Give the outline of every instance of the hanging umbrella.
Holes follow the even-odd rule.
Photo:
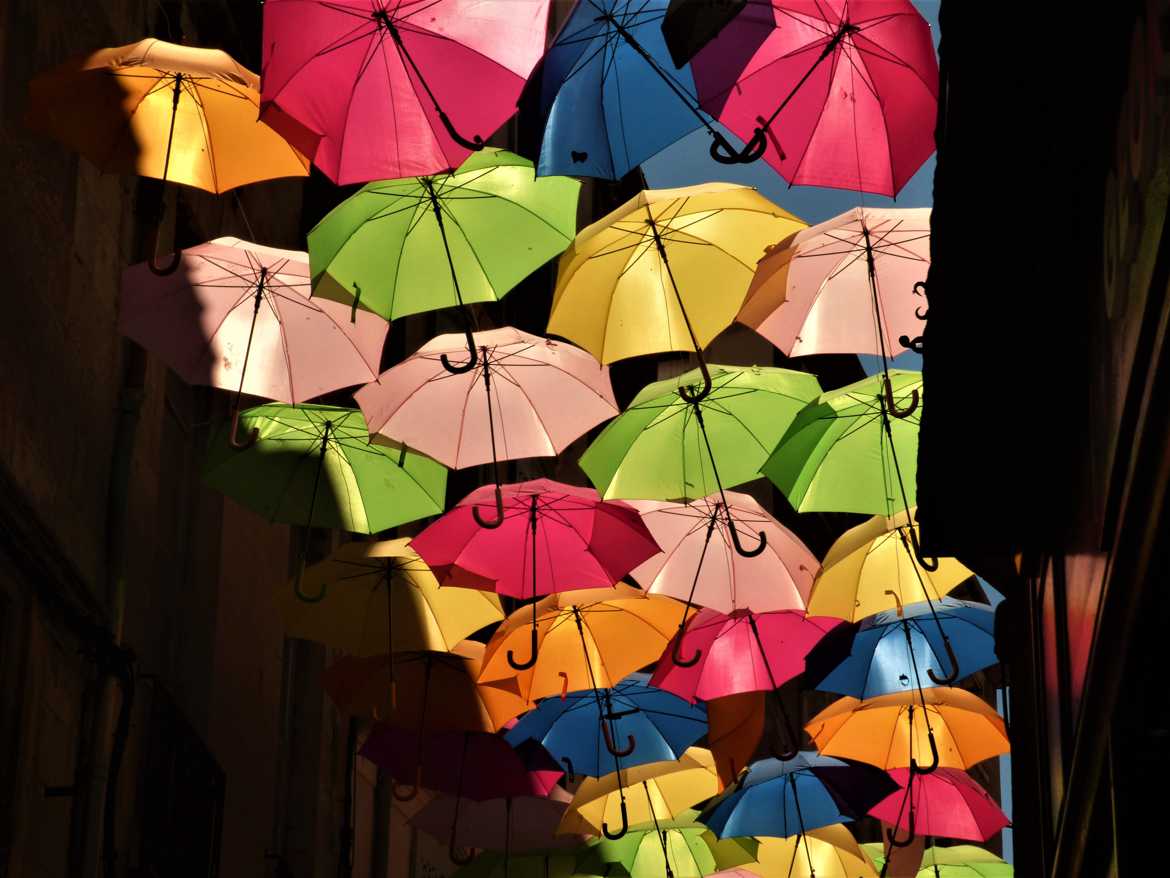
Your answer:
[[[631,674],[603,695],[596,690],[583,690],[545,699],[508,731],[506,738],[514,745],[528,739],[536,740],[565,765],[569,783],[575,782],[577,776],[599,777],[619,770],[619,763],[606,744],[607,732],[611,743],[633,738],[637,743],[635,751],[621,760],[627,768],[646,763],[675,759],[707,732],[706,710],[650,685],[646,674]],[[610,713],[616,718],[607,722]]]
[[[680,189],[646,190],[580,232],[560,260],[548,331],[576,342],[604,364],[631,357],[669,351],[694,351],[699,357],[706,393],[710,390],[701,350],[730,325],[742,303],[758,261],[768,245],[806,225],[765,198],[753,188],[725,183],[709,183]]]
[[[583,840],[579,837],[556,837],[555,830],[567,807],[568,795],[555,789],[551,797],[535,797],[495,798],[482,801],[462,801],[453,796],[438,795],[409,819],[411,826],[446,844],[452,853],[460,847],[502,852],[506,860],[515,852],[541,851],[577,848]]]
[[[528,75],[544,49],[549,0],[512,0],[503,4],[457,0],[268,0],[263,9],[263,96],[266,118],[274,104],[317,137],[313,162],[335,183],[344,184],[435,173],[458,165],[514,113],[516,100]]]
[[[733,786],[707,805],[699,819],[721,838],[743,836],[787,837],[830,825],[848,822],[865,816],[866,812],[890,794],[898,792],[897,786],[887,773],[872,766],[823,756],[813,751],[802,751],[790,760],[764,759],[751,764]]]
[[[714,698],[706,702],[708,721],[708,733],[707,744],[715,757],[721,783],[725,787],[736,779],[741,769],[749,763],[763,737],[765,723],[766,693],[761,690]]]
[[[557,455],[588,430],[618,413],[607,368],[599,365],[590,355],[572,346],[506,327],[472,334],[479,356],[476,369],[453,375],[443,368],[439,357],[460,358],[466,346],[462,336],[454,334],[438,336],[354,395],[377,442],[379,436],[406,443],[454,469],[507,460]]]
[[[650,595],[620,583],[616,587],[561,592],[536,601],[538,648],[535,662],[528,670],[517,670],[505,655],[529,646],[529,611],[524,607],[509,616],[496,631],[488,645],[478,682],[499,685],[513,680],[522,696],[533,703],[540,698],[586,689],[611,689],[629,674],[653,662],[662,652],[676,623],[681,605],[670,598]]]
[[[928,774],[937,766],[964,769],[981,761],[1010,751],[1005,724],[992,707],[971,692],[951,687],[940,687],[875,697],[864,701],[846,696],[831,704],[808,723],[806,729],[821,753],[866,762],[887,769],[917,766],[916,772]],[[925,754],[930,763],[919,761]]]
[[[741,868],[749,873],[767,878],[783,874],[787,878],[876,878],[876,874],[868,857],[845,825],[836,824],[811,830],[804,835],[794,835],[787,838],[764,837],[760,839],[755,862],[744,864]]]
[[[893,197],[933,152],[939,76],[929,26],[909,0],[773,0],[752,3],[692,59],[691,66],[701,106],[746,143],[742,151],[711,153],[724,163],[749,162],[763,157],[791,184],[841,188]]]
[[[703,825],[695,822],[695,812],[688,811],[675,820],[658,820],[632,827],[618,839],[603,838],[591,843],[581,852],[578,862],[578,871],[595,875],[616,874],[613,869],[619,868],[632,878],[699,878],[714,873],[717,869],[711,838]],[[740,860],[745,850],[755,850],[755,841],[740,840]]]
[[[848,636],[823,640],[809,655],[806,664],[806,680],[816,689],[865,698],[929,686],[953,673],[957,680],[997,663],[994,636],[994,611],[987,605],[947,598],[932,603],[922,602],[870,616],[847,628]]]
[[[849,353],[892,356],[901,349],[900,337],[912,338],[920,334],[925,302],[919,290],[930,264],[930,208],[903,209],[858,207],[816,226],[801,231],[770,249],[761,261],[737,320],[757,331],[789,357],[828,353]]]
[[[458,592],[441,588],[428,567],[408,545],[408,538],[374,542],[347,541],[326,559],[306,569],[301,590],[322,597],[318,603],[308,604],[293,597],[290,589],[278,588],[276,599],[284,620],[286,636],[309,639],[362,658],[390,652],[450,650],[467,636],[504,618],[499,601],[495,594]]]
[[[957,769],[940,768],[931,774],[913,774],[907,769],[892,769],[888,774],[903,788],[894,792],[870,809],[870,814],[907,832],[910,837],[919,835],[980,841],[985,841],[1009,825],[1010,821],[995,801],[978,783],[965,772]]]
[[[577,874],[577,853],[569,851],[538,851],[512,857],[507,860],[498,852],[484,851],[474,857],[472,861],[456,870],[450,878],[574,878]]]
[[[569,244],[575,230],[579,183],[565,178],[535,178],[531,162],[502,150],[484,149],[453,172],[370,183],[336,207],[309,232],[308,240],[314,295],[373,311],[387,319],[454,306],[462,309],[469,361],[455,368],[470,372],[479,353],[474,341],[467,303],[496,301]],[[449,370],[453,363],[442,353],[439,360]]]
[[[663,35],[672,60],[677,68],[682,68],[736,16],[748,5],[748,0],[724,0],[715,4],[707,0],[670,0],[662,24]]]
[[[1014,872],[1013,866],[990,852],[973,845],[956,845],[948,847],[935,846],[924,850],[921,869],[917,872],[917,878],[1013,878]],[[885,862],[881,843],[871,843],[862,846],[880,868]]]
[[[270,248],[226,236],[184,251],[176,272],[159,278],[147,262],[131,266],[123,272],[119,320],[120,332],[156,354],[189,384],[203,384],[235,391],[234,414],[244,393],[294,404],[342,388],[369,381],[376,376],[388,324],[371,313],[357,312],[333,302],[311,299],[307,253]]]

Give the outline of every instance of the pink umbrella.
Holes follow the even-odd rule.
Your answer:
[[[833,628],[843,621],[826,617],[808,617],[802,612],[788,610],[763,612],[738,609],[727,615],[711,609],[703,609],[671,640],[651,678],[651,684],[692,701],[709,700],[751,691],[770,691],[803,672],[805,655]],[[778,758],[787,759],[796,751],[799,741],[786,716],[791,750],[788,755],[778,754]],[[697,651],[691,658],[681,659],[684,636],[689,647]]]
[[[264,112],[265,120],[296,144],[305,145],[305,133],[318,139],[312,161],[337,184],[434,174],[457,166],[515,112],[517,99],[529,73],[544,52],[549,0],[511,0],[505,3],[486,3],[481,0],[268,0],[263,9],[262,105],[275,104],[298,125],[283,125],[281,117]]]
[[[789,183],[851,189],[893,197],[933,152],[939,76],[929,26],[909,0],[762,0],[748,5],[690,63],[701,105],[747,143],[739,154],[720,152],[718,143],[711,146],[714,157],[726,163],[753,161],[763,156]]]
[[[918,290],[930,264],[930,209],[855,208],[821,224],[805,229],[769,250],[760,261],[749,292],[736,320],[756,330],[789,357],[828,353],[848,353],[882,355],[900,350],[901,340],[919,336],[924,315],[918,308],[926,303]]]
[[[889,773],[902,789],[890,795],[870,810],[869,814],[906,831],[909,838],[897,841],[891,829],[889,841],[897,845],[905,845],[917,834],[964,840],[985,841],[1011,823],[993,798],[963,770],[942,767],[930,773],[914,772],[907,768],[891,769]]]
[[[557,836],[556,831],[571,798],[562,790],[555,790],[552,797],[497,798],[479,802],[466,802],[451,796],[437,796],[409,820],[412,826],[447,844],[453,860],[466,862],[454,855],[459,847],[504,851],[506,858],[511,852],[576,848],[584,841],[580,836]]]
[[[296,404],[331,391],[367,381],[376,375],[388,323],[374,314],[324,300],[310,299],[310,269],[306,253],[266,247],[228,236],[183,251],[176,272],[160,277],[144,262],[124,270],[119,331],[158,355],[187,382],[236,391],[236,415],[243,393]]]
[[[443,354],[453,361],[465,355],[467,343],[463,334],[447,334],[435,338],[354,395],[372,432],[420,451],[455,469],[503,460],[556,455],[586,431],[618,413],[609,378],[609,370],[578,348],[506,327],[472,334],[480,353],[473,370],[453,374],[441,364]]]

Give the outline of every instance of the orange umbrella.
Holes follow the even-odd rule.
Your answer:
[[[708,746],[714,755],[721,785],[726,786],[735,780],[741,770],[749,764],[764,733],[766,692],[752,691],[713,699],[707,702],[708,730]]]
[[[535,610],[538,651],[535,664],[528,670],[518,671],[507,662],[507,655],[529,655],[533,613],[527,605],[504,620],[489,642],[478,679],[481,684],[496,684],[514,681],[521,695],[529,701],[570,691],[612,687],[626,675],[656,661],[677,629],[682,604],[674,599],[646,593],[623,583],[613,588],[588,589],[560,592],[538,600]]]
[[[927,773],[938,766],[965,769],[985,759],[1011,752],[1004,722],[991,706],[972,693],[953,687],[938,687],[890,694],[862,701],[852,697],[840,698],[812,719],[806,728],[821,754],[859,760],[887,769],[915,766],[918,772]],[[929,757],[931,764],[925,764],[924,757]]]

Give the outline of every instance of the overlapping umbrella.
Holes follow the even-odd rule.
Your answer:
[[[848,827],[841,823],[810,830],[802,835],[795,835],[784,838],[766,837],[761,839],[757,851],[755,861],[744,864],[740,869],[763,878],[782,875],[788,878],[876,878],[876,873],[869,858],[854,838]]]
[[[917,878],[1014,878],[1014,867],[987,850],[971,845],[956,845],[947,847],[936,846],[926,849],[923,854],[921,869],[917,872]],[[880,844],[866,844],[864,849],[880,867],[885,861]]]
[[[979,841],[986,841],[1011,823],[999,806],[983,788],[963,770],[940,768],[929,774],[912,773],[909,769],[892,769],[889,774],[902,788],[871,808],[869,814],[908,832],[909,838],[918,835]]]

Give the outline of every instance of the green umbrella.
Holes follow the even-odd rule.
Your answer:
[[[877,375],[822,395],[798,415],[762,467],[763,473],[784,493],[797,511],[853,512],[891,517],[915,504],[918,433],[922,407],[918,402],[923,379],[920,372],[890,370],[888,377]]]
[[[336,528],[353,532],[374,533],[443,511],[447,469],[437,462],[402,445],[371,445],[364,417],[355,409],[320,405],[271,403],[249,409],[239,414],[239,420],[256,440],[242,450],[229,444],[235,423],[222,425],[212,440],[204,475],[206,483],[275,522],[315,527]]]
[[[334,209],[309,232],[308,241],[314,295],[368,309],[390,320],[414,313],[500,299],[534,270],[567,248],[575,233],[579,182],[566,177],[535,177],[533,163],[500,149],[483,149],[450,174],[370,182]],[[475,350],[469,334],[469,349]]]
[[[633,826],[618,839],[603,838],[585,845],[578,860],[577,873],[587,875],[612,875],[615,865],[634,878],[700,878],[718,871],[723,863],[728,861],[727,843],[718,860],[712,846],[718,843],[705,825],[697,822],[698,811],[691,810],[681,813],[678,818]],[[752,862],[756,842],[751,839],[730,840],[741,852],[741,856],[730,859],[739,863]]]
[[[949,847],[932,847],[925,850],[917,878],[1012,878],[1014,873],[1013,866],[990,852],[973,845],[956,845]],[[882,867],[885,861],[883,843],[868,843],[861,846],[878,868]]]

